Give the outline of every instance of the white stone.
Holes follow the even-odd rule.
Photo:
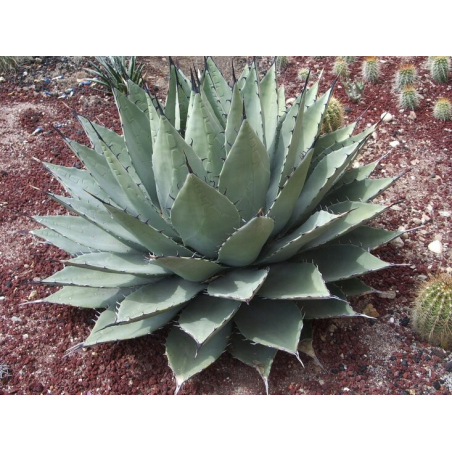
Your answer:
[[[287,98],[286,104],[292,104],[297,100],[294,98],[289,98],[288,100]]]
[[[396,248],[401,248],[405,245],[404,244],[403,240],[399,237],[396,238],[390,242],[391,245]]]
[[[443,247],[442,243],[438,240],[435,240],[428,245],[428,249],[432,252],[437,254],[441,254],[443,251]]]
[[[393,120],[393,115],[392,115],[388,112],[386,112],[381,115],[381,118],[385,123],[390,122]]]
[[[449,217],[451,216],[451,212],[447,211],[439,211],[439,215],[445,217]]]
[[[400,142],[396,140],[391,142],[388,144],[392,147],[397,147],[400,143]]]

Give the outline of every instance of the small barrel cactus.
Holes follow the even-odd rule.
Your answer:
[[[419,95],[416,90],[414,86],[405,86],[402,90],[399,96],[399,102],[400,108],[411,110],[416,110],[419,106]]]
[[[376,83],[380,76],[380,64],[376,56],[369,56],[364,59],[362,67],[362,75],[364,80],[369,82]]]
[[[327,108],[323,119],[321,131],[322,134],[329,133],[333,132],[339,128],[343,125],[344,117],[344,109],[340,101],[334,97],[332,97]]]
[[[452,119],[452,108],[451,101],[448,99],[443,97],[438,99],[434,107],[434,111],[433,113],[435,118],[436,118],[443,121],[450,120]]]
[[[279,70],[284,69],[288,66],[288,57],[286,56],[277,56],[276,61],[276,66]]]
[[[341,57],[337,57],[334,63],[333,70],[333,74],[342,78],[346,78],[349,74],[350,73],[347,62]]]
[[[353,64],[355,61],[356,57],[354,56],[343,56],[340,58],[343,58],[347,64]]]
[[[417,295],[412,312],[414,330],[424,339],[435,345],[439,345],[445,348],[451,347],[452,343],[452,277],[447,275],[442,275],[425,282],[420,288]]]
[[[298,79],[302,81],[306,81],[307,78],[309,74],[309,69],[304,67],[305,68],[301,68],[298,73]]]
[[[415,84],[417,77],[417,72],[416,68],[414,64],[405,64],[400,66],[396,74],[395,82],[395,86],[397,90],[401,90],[407,86],[412,86]]]
[[[449,79],[450,73],[450,58],[446,56],[436,56],[431,60],[430,67],[431,75],[434,81],[438,83],[447,83]]]

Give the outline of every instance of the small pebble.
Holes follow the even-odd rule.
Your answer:
[[[432,252],[436,254],[442,254],[443,250],[443,246],[441,242],[439,240],[435,240],[428,245],[428,249]]]
[[[386,123],[391,122],[393,120],[393,116],[388,112],[381,114],[381,119]]]

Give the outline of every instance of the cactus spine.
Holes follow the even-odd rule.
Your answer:
[[[362,75],[364,80],[369,82],[376,83],[380,76],[380,64],[376,56],[367,56],[364,60],[362,67]]]
[[[411,110],[416,110],[419,106],[419,96],[414,86],[407,86],[402,89],[399,98],[399,102],[400,108]]]
[[[396,78],[395,83],[397,90],[401,90],[408,86],[412,86],[415,84],[417,77],[417,72],[416,67],[412,64],[403,64],[398,70],[396,74]]]
[[[452,344],[452,276],[444,275],[432,279],[424,283],[420,288],[417,295],[412,312],[413,318],[413,328],[422,338],[436,345],[440,345],[444,348],[449,348]]]
[[[323,119],[321,133],[329,133],[335,131],[343,125],[344,115],[344,110],[342,105],[340,101],[334,97],[332,97],[329,102],[328,106]]]
[[[438,83],[447,83],[449,79],[450,71],[450,58],[446,56],[437,56],[432,58],[430,69],[433,80]]]
[[[443,97],[438,99],[434,107],[434,111],[433,113],[435,118],[436,118],[443,121],[450,120],[452,119],[452,106],[450,100],[446,98]]]
[[[350,73],[347,62],[341,57],[337,57],[334,63],[333,70],[333,74],[342,78],[344,78],[348,77],[349,73]]]

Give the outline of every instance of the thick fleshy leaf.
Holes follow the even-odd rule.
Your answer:
[[[133,253],[124,254],[102,252],[98,253],[85,254],[83,255],[65,262],[67,265],[79,267],[95,269],[103,271],[111,271],[119,273],[125,273],[137,275],[160,276],[171,274],[171,273],[149,261],[143,254],[131,254]]]
[[[244,363],[256,369],[261,376],[264,382],[266,391],[268,395],[268,379],[274,359],[276,355],[277,351],[276,349],[264,346],[260,344],[254,343],[248,340],[239,333],[237,333],[232,336],[228,351],[232,356]]]
[[[268,276],[262,287],[258,292],[258,296],[278,300],[286,299],[289,300],[296,300],[314,298],[327,298],[331,295],[324,282],[320,273],[313,264],[305,263],[282,263],[270,266],[270,271]]]
[[[282,117],[285,113],[286,111],[286,107],[285,90],[283,85],[279,87],[278,88],[277,92],[278,104],[278,117]]]
[[[127,80],[127,85],[128,91],[127,95],[128,99],[144,113],[149,120],[148,95],[145,90],[141,88],[141,87],[130,80]]]
[[[313,158],[317,158],[324,150],[335,144],[343,141],[351,137],[354,130],[356,126],[356,122],[327,134],[321,136],[316,140],[314,148]]]
[[[236,300],[248,303],[253,299],[254,295],[258,292],[268,275],[268,269],[252,269],[237,269],[230,272],[221,277],[216,279],[208,285],[207,292],[210,296]]]
[[[356,228],[364,222],[372,219],[384,212],[388,207],[374,204],[346,201],[329,207],[329,210],[335,215],[344,215],[322,234],[315,239],[311,241],[302,248],[302,251],[314,248],[327,243],[339,237]]]
[[[216,118],[211,115],[205,103],[201,98],[201,94],[197,93],[193,99],[193,108],[187,123],[187,127],[185,135],[185,140],[193,149],[196,154],[202,162],[207,173],[209,182],[216,184],[223,165],[223,160],[226,156],[224,145],[224,138],[222,134],[223,131]]]
[[[230,110],[227,119],[225,131],[225,151],[227,155],[235,142],[243,120],[243,104],[242,99],[240,95],[240,91],[237,82],[233,88],[231,104]]]
[[[120,224],[114,221],[107,210],[102,203],[91,196],[87,194],[86,201],[73,198],[67,198],[55,195],[49,195],[51,199],[56,201],[61,204],[69,210],[77,214],[84,219],[92,223],[106,232],[127,246],[139,252],[145,252],[147,251],[131,233]]]
[[[371,179],[366,179],[359,181],[355,181],[345,185],[331,192],[322,200],[322,204],[326,206],[335,203],[346,201],[354,201],[367,202],[373,199],[397,181],[399,177],[395,177],[393,178]]]
[[[211,57],[208,57],[206,61],[207,69],[207,75],[210,77],[214,91],[214,92],[224,114],[228,114],[231,103],[231,99],[232,95],[231,89],[223,76]]]
[[[33,218],[39,223],[60,234],[65,238],[83,246],[99,251],[105,251],[122,253],[133,252],[137,252],[118,240],[103,230],[83,218],[75,216],[34,216]]]
[[[114,306],[112,306],[102,313],[99,317],[89,337],[84,341],[83,346],[86,347],[108,342],[115,341],[132,339],[150,334],[166,325],[172,318],[176,316],[181,307],[176,307],[160,314],[149,318],[128,324],[114,325],[116,314]]]
[[[125,298],[120,305],[117,316],[116,323],[127,323],[139,320],[155,315],[172,308],[183,304],[195,297],[198,293],[204,289],[203,285],[187,281],[177,277],[171,277],[160,280],[154,283],[143,286]]]
[[[323,247],[300,254],[297,258],[297,262],[313,262],[319,269],[325,282],[332,282],[351,278],[371,272],[391,267],[392,265],[377,258],[361,248],[353,245],[332,245]]]
[[[361,181],[367,179],[372,173],[378,165],[382,159],[378,159],[378,160],[372,163],[354,168],[352,168],[344,173],[344,174],[333,187],[331,191],[338,189],[344,185],[349,184],[355,181]]]
[[[358,317],[363,315],[355,312],[347,301],[335,298],[331,298],[324,300],[308,300],[298,301],[297,304],[306,320],[313,319],[337,318],[344,317]]]
[[[323,197],[334,184],[336,180],[356,155],[358,148],[358,144],[354,144],[327,155],[316,167],[312,174],[309,176],[297,201],[291,218],[289,224],[296,226],[301,224],[322,199]]]
[[[83,308],[107,308],[116,305],[116,303],[121,301],[135,289],[133,288],[111,288],[107,289],[84,287],[66,286],[41,301],[58,304],[63,304]]]
[[[88,171],[45,163],[46,168],[51,172],[72,196],[76,196],[82,198],[86,192],[90,193],[106,202],[112,202],[112,201],[108,194],[99,186],[94,178],[90,175]]]
[[[165,232],[168,235],[172,234],[171,228],[162,217],[151,200],[135,183],[127,171],[116,158],[112,152],[104,145],[103,149],[106,160],[111,170],[127,198],[130,206],[132,206],[131,212],[140,217],[143,221],[148,222],[154,227]]]
[[[94,249],[82,245],[75,242],[64,237],[60,234],[48,228],[30,231],[31,234],[37,237],[40,237],[46,241],[43,243],[48,243],[53,245],[65,251],[71,255],[78,255],[94,251]]]
[[[218,259],[219,262],[230,266],[239,267],[247,266],[255,261],[273,230],[274,224],[274,220],[270,218],[262,216],[254,218],[232,234],[226,241],[219,250]]]
[[[220,247],[234,230],[240,226],[240,216],[236,208],[226,197],[191,173],[187,178],[174,203],[171,212],[171,221],[186,245],[191,247],[208,257],[215,258]]]
[[[244,88],[245,84],[250,72],[250,67],[247,63],[244,67],[242,72],[238,80],[237,81],[237,85],[238,85],[240,90],[242,90]]]
[[[231,202],[235,204],[242,218],[247,221],[257,214],[259,210],[265,207],[265,202],[266,194],[270,178],[270,165],[268,155],[264,146],[250,125],[248,120],[244,120],[237,137],[227,157],[220,175],[219,182],[219,191],[225,195]],[[241,173],[246,174],[246,177],[236,177]]]
[[[159,131],[154,148],[152,161],[155,173],[155,178],[158,198],[163,213],[166,217],[170,217],[170,211],[174,201],[187,176],[190,172],[194,172],[201,180],[205,180],[207,175],[202,163],[192,149],[183,139],[176,130],[163,115],[160,119]]]
[[[225,350],[231,333],[232,326],[231,321],[224,327],[199,349],[196,342],[186,333],[176,326],[172,328],[168,336],[166,344],[166,354],[168,359],[168,363],[175,375],[176,381],[176,395],[183,383],[196,374],[200,372],[216,361]]]
[[[320,367],[323,368],[323,367],[317,357],[315,351],[313,347],[313,332],[312,321],[308,320],[304,318],[303,321],[303,327],[298,347],[299,351],[314,359],[315,363]]]
[[[333,244],[349,244],[358,246],[366,250],[372,250],[393,240],[406,232],[407,231],[389,231],[382,229],[374,228],[367,226],[361,226],[331,242]]]
[[[139,242],[155,255],[165,255],[174,256],[178,255],[185,256],[191,256],[193,253],[189,250],[171,239],[171,238],[135,217],[121,210],[109,205],[105,205],[106,209],[110,212],[114,220],[118,222],[137,238]]]
[[[302,192],[306,179],[306,177],[312,155],[312,151],[307,153],[302,162],[289,178],[275,200],[271,205],[267,214],[269,217],[273,218],[275,222],[275,226],[271,234],[271,238],[275,236],[281,231],[287,228],[297,202],[297,200]]]
[[[256,343],[293,354],[298,355],[297,348],[303,324],[301,312],[294,302],[287,300],[264,300],[256,298],[248,305],[243,303],[235,316],[234,320],[243,336],[249,340]]]
[[[214,262],[209,260],[191,257],[173,257],[161,257],[155,258],[152,262],[171,271],[175,274],[186,280],[196,282],[201,282],[206,280],[223,270],[223,267]]]
[[[221,328],[225,326],[238,310],[241,302],[233,300],[220,298],[214,298],[201,294],[191,301],[181,314],[178,322],[180,327],[196,341],[199,347],[212,338]]]
[[[347,279],[349,280],[338,281],[334,283],[347,297],[359,296],[368,294],[373,293],[377,293],[378,291],[369,286],[359,279],[357,278]]]
[[[110,288],[132,287],[151,283],[161,278],[161,276],[157,277],[139,277],[134,275],[128,274],[112,273],[108,272],[69,266],[47,278],[41,282],[48,285],[74,286],[85,287]]]
[[[121,124],[124,134],[125,143],[132,163],[136,171],[138,176],[155,206],[159,206],[155,185],[154,173],[152,167],[152,140],[150,124],[146,116],[141,113],[138,107],[131,102],[126,96],[115,90],[115,98],[121,118]]]
[[[264,131],[267,147],[269,147],[273,141],[275,137],[278,121],[278,99],[276,75],[276,63],[274,62],[263,78],[260,84],[260,95],[262,110],[262,114],[264,122]]]
[[[337,221],[342,216],[332,214],[324,211],[320,211],[315,213],[301,226],[289,234],[281,238],[270,243],[263,252],[258,262],[262,264],[281,262],[289,259],[293,256],[304,246],[321,235]]]

